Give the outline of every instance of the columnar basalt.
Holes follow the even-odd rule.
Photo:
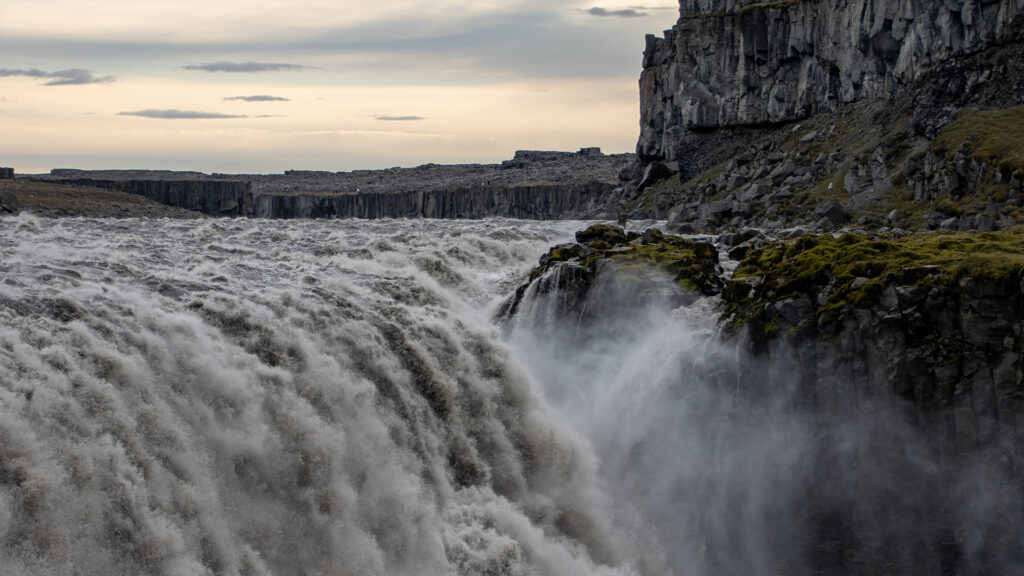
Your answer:
[[[637,153],[645,160],[676,160],[678,142],[687,130],[776,123],[796,120],[865,98],[890,97],[940,63],[1014,38],[1024,7],[1023,0],[967,1],[945,2],[934,0],[785,0],[769,2],[742,0],[682,0],[680,21],[661,38],[648,36],[641,82],[641,134]]]

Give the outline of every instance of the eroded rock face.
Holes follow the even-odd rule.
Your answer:
[[[605,182],[592,181],[518,186],[494,185],[459,188],[394,192],[362,192],[351,194],[281,194],[265,193],[256,195],[253,216],[264,218],[433,218],[452,219],[504,217],[546,220],[580,217],[600,208],[602,199],[616,186]]]
[[[1019,23],[1024,10],[1024,0],[963,1],[917,0],[789,0],[756,3],[745,0],[681,0],[681,20],[661,38],[648,36],[641,82],[641,134],[637,150],[642,159],[677,160],[677,144],[686,130],[776,123],[795,120],[865,98],[891,96],[935,66],[960,55],[973,53],[1019,35]]]
[[[686,475],[662,479],[684,496],[670,514],[685,514],[688,506],[700,511],[693,531],[700,538],[695,574],[750,574],[767,565],[771,574],[1018,574],[1024,565],[1018,544],[1024,536],[1024,476],[1018,464],[1024,457],[1021,421],[1024,410],[1024,284],[1024,248],[1014,234],[921,234],[909,236],[809,235],[752,248],[722,293],[724,338],[722,347],[706,346],[693,359],[687,356],[659,401],[675,416],[670,429],[694,433],[713,455],[698,480],[691,483]],[[537,317],[571,325],[587,311],[593,333],[617,324],[601,322],[646,297],[635,292],[596,313],[601,293],[580,290],[613,278],[614,249],[589,262],[582,249],[606,236],[609,246],[625,240],[611,228],[578,234],[579,243],[554,247],[542,262],[557,274],[536,275],[537,289],[520,306],[529,313],[531,298],[552,303]],[[677,444],[670,457],[699,467],[704,451]],[[719,242],[739,246],[758,237],[756,230],[724,235]],[[663,430],[635,446],[637,455],[669,434]],[[630,381],[631,403],[650,391],[640,381]],[[673,542],[685,542],[684,530],[672,530]],[[576,341],[558,351],[571,359]],[[748,461],[761,463],[744,476]],[[748,542],[768,544],[758,553]]]

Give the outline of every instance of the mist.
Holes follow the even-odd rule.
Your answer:
[[[725,336],[719,328],[720,303],[711,296],[680,306],[678,298],[617,280],[614,271],[606,268],[582,298],[571,266],[555,267],[531,286],[506,331],[517,355],[540,384],[553,409],[590,440],[600,461],[599,474],[621,518],[633,518],[634,527],[666,555],[667,571],[678,575],[774,575],[858,573],[913,574],[1011,574],[1024,570],[1021,497],[1013,479],[1013,466],[998,445],[952,454],[943,445],[943,428],[922,426],[915,407],[888,390],[858,390],[831,375],[824,379],[814,364],[814,343],[776,346],[769,354],[754,355],[741,336]]]

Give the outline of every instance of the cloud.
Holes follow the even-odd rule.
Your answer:
[[[110,83],[116,79],[112,76],[96,76],[92,71],[76,68],[50,72],[37,69],[15,69],[1,68],[0,77],[20,76],[38,78],[47,78],[51,80],[44,84],[48,86],[82,85],[89,84]]]
[[[252,95],[250,96],[242,96],[228,97],[222,100],[227,101],[261,102],[281,102],[290,101],[290,99],[282,97],[267,95]]]
[[[384,121],[416,121],[425,120],[425,118],[420,116],[410,115],[401,116],[385,115],[376,115],[372,116],[377,120]]]
[[[585,11],[585,12],[593,16],[604,17],[610,17],[633,18],[647,16],[647,13],[640,10],[634,9],[609,10],[599,7],[593,7]]]
[[[183,66],[184,70],[196,70],[210,72],[249,73],[289,70],[298,70],[307,69],[311,67],[296,64],[286,63],[275,63],[245,62],[239,63],[223,61],[200,64],[195,64]]]
[[[190,111],[171,109],[147,109],[138,111],[120,112],[116,115],[129,116],[134,116],[159,119],[220,119],[247,118],[247,116],[197,111]]]

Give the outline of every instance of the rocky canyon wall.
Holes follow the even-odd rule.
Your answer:
[[[643,160],[679,161],[680,144],[686,131],[790,122],[861,99],[891,96],[939,64],[962,55],[971,54],[1018,36],[1024,0],[786,0],[771,2],[753,2],[742,0],[681,0],[681,19],[662,39],[648,35],[641,80],[641,133],[637,150]]]
[[[503,217],[545,220],[580,217],[596,208],[603,197],[615,187],[612,183],[593,181],[587,182],[511,186],[499,185],[446,189],[420,190],[389,193],[377,192],[329,195],[315,194],[260,194],[255,196],[253,216],[263,218],[432,218],[453,219]]]
[[[243,181],[205,180],[107,180],[83,178],[59,180],[64,184],[121,191],[139,195],[151,200],[170,206],[191,210],[214,216],[251,216],[253,211],[253,197],[251,183]]]

